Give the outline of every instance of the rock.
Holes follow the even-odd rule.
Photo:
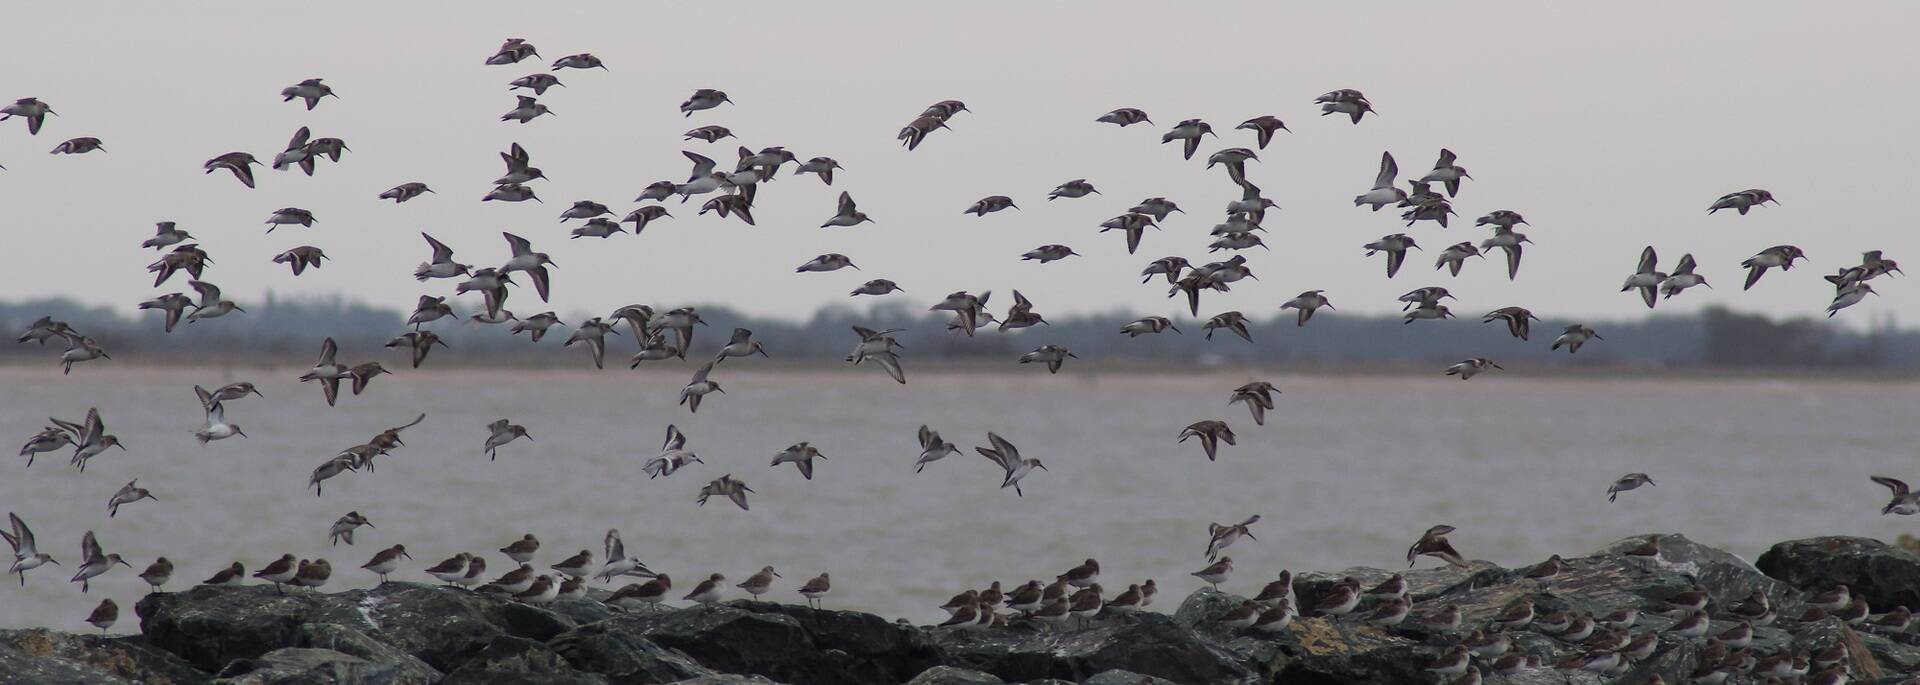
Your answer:
[[[937,649],[914,629],[867,614],[818,610],[759,602],[738,602],[728,604],[621,616],[602,623],[637,635],[659,646],[684,653],[704,667],[721,673],[756,674],[796,685],[831,684],[858,685],[899,683],[940,662]]]
[[[1122,670],[1112,670],[1097,674],[1085,681],[1082,685],[1177,685],[1171,681]]]
[[[938,630],[933,637],[947,651],[949,664],[988,672],[1012,683],[1052,678],[1079,682],[1104,671],[1123,670],[1183,683],[1233,683],[1254,680],[1254,671],[1225,649],[1177,623],[1172,617],[1154,613],[1143,613],[1114,618],[1096,617],[1089,627],[1042,633],[1028,623],[1017,623],[1008,629],[983,633]]]
[[[644,685],[659,683],[673,683],[714,674],[683,654],[672,652],[642,637],[638,631],[628,629],[625,622],[617,619],[583,626],[557,637],[547,645],[576,671],[602,675],[611,682]]]
[[[59,633],[41,629],[28,630],[0,630],[0,685],[35,683],[93,683],[168,682],[180,685],[194,685],[208,682],[211,677],[170,653],[151,647],[138,637],[108,637]]]
[[[1769,576],[1805,592],[1827,591],[1837,584],[1846,584],[1855,595],[1864,598],[1875,611],[1884,611],[1899,605],[1920,610],[1920,554],[1871,539],[1838,536],[1804,539],[1778,543],[1758,558],[1757,567]]]
[[[363,659],[373,663],[395,666],[400,677],[410,682],[429,682],[439,680],[441,673],[421,660],[381,641],[376,640],[360,630],[332,623],[310,623],[301,625],[295,634],[291,647],[327,649]]]
[[[223,669],[214,683],[218,685],[426,685],[430,680],[411,679],[400,673],[400,667],[389,664],[379,664],[332,650],[305,648],[283,648],[255,657],[236,660]]]
[[[907,685],[1004,685],[1004,681],[991,674],[973,670],[948,666],[936,666],[920,673],[907,683]]]

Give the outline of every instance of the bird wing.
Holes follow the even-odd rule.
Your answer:
[[[287,146],[285,151],[291,151],[299,149],[306,145],[310,137],[310,131],[308,127],[302,126],[295,132]]]
[[[857,211],[856,204],[847,191],[843,191],[839,196],[838,201],[838,215],[843,216],[849,216]]]
[[[1654,272],[1657,265],[1657,255],[1653,246],[1649,245],[1644,248],[1639,260],[1637,268],[1637,273],[1645,274]]]
[[[320,355],[316,366],[331,366],[335,364],[335,359],[337,351],[337,344],[333,338],[329,337],[323,341]]]
[[[604,540],[607,563],[625,559],[624,544],[617,530],[609,528]]]
[[[1456,155],[1448,149],[1443,148],[1440,152],[1438,159],[1433,167],[1436,169],[1451,168],[1456,160]]]
[[[97,408],[90,408],[85,421],[81,444],[94,444],[98,442],[104,433],[104,426]]]
[[[532,253],[530,242],[524,238],[503,231],[502,236],[506,239],[509,244],[514,257],[519,257]]]
[[[702,383],[706,381],[713,368],[713,363],[707,363],[695,371],[689,384],[690,385]]]
[[[1394,187],[1398,171],[1397,164],[1389,152],[1383,152],[1380,169],[1374,185],[1374,189],[1385,189]]]
[[[1017,448],[1010,442],[993,432],[989,432],[989,440],[994,450],[1004,457],[1010,471],[1022,461]]]
[[[453,250],[447,246],[426,233],[422,232],[421,235],[429,244],[433,252],[431,263],[443,263],[450,262],[453,254]]]
[[[1695,258],[1690,253],[1686,253],[1679,261],[1672,275],[1692,274],[1696,267]]]
[[[94,532],[89,530],[84,534],[82,543],[83,559],[83,565],[89,565],[100,559],[104,558],[105,555],[95,536]]]
[[[678,429],[677,426],[670,424],[667,430],[667,435],[662,447],[662,452],[677,451],[684,449],[688,437]]]
[[[1895,498],[1900,498],[1906,496],[1909,491],[1909,486],[1901,480],[1888,477],[1878,476],[1870,476],[1872,481],[1887,487],[1891,490]]]
[[[13,532],[8,541],[15,547],[17,554],[23,554],[30,556],[37,554],[34,535],[22,519],[16,514],[9,512],[9,521]]]
[[[918,429],[917,436],[919,444],[924,452],[938,436],[937,432],[932,431],[928,425],[923,424]]]
[[[500,153],[510,173],[524,170],[529,165],[530,156],[524,148],[518,142],[511,144],[510,151]]]
[[[201,298],[197,306],[203,308],[216,304],[221,300],[221,291],[218,286],[208,282],[197,280],[190,280],[189,285],[200,294]]]
[[[711,158],[689,151],[683,151],[683,155],[693,163],[693,169],[688,182],[694,181],[711,174],[717,163]]]

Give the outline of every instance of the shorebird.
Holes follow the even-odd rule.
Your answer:
[[[536,536],[531,533],[526,533],[521,538],[497,550],[517,563],[524,564],[529,562],[540,548],[540,542]]]
[[[1184,214],[1184,210],[1180,209],[1176,203],[1163,197],[1153,197],[1143,200],[1128,210],[1128,212],[1146,214],[1154,217],[1157,222],[1164,222],[1171,213],[1178,212]]]
[[[1271,115],[1263,115],[1245,121],[1234,128],[1238,130],[1254,130],[1257,136],[1257,148],[1264,150],[1278,130],[1287,130],[1290,134],[1291,132],[1281,120]]]
[[[607,69],[600,59],[590,53],[580,53],[563,57],[555,61],[552,66],[552,71],[558,71],[563,68],[585,69],[596,68]]]
[[[314,110],[322,99],[329,96],[339,98],[331,87],[323,83],[321,78],[309,78],[282,89],[280,93],[283,98],[283,102],[289,102],[297,98],[303,100],[308,111]]]
[[[1387,253],[1387,277],[1391,278],[1395,276],[1405,260],[1407,249],[1419,249],[1418,243],[1411,237],[1402,233],[1397,233],[1385,236],[1378,240],[1367,244],[1362,247],[1367,250],[1366,255],[1370,257],[1379,252]]]
[[[1263,381],[1252,381],[1237,387],[1230,396],[1229,404],[1240,402],[1246,403],[1257,425],[1263,426],[1266,411],[1273,409],[1275,405],[1271,395],[1280,393],[1272,383]]]
[[[186,316],[186,321],[190,324],[199,320],[219,317],[235,311],[244,312],[245,310],[230,300],[223,299],[221,289],[212,283],[198,280],[190,280],[189,285],[200,294],[198,302],[194,305],[194,311]]]
[[[1021,257],[1022,261],[1037,261],[1042,264],[1064,259],[1070,256],[1078,256],[1078,253],[1068,246],[1056,244],[1044,245],[1023,253]]]
[[[701,604],[712,604],[718,602],[724,594],[725,588],[725,578],[723,574],[713,573],[699,584],[682,599]]]
[[[105,351],[103,347],[99,346],[93,338],[85,336],[68,337],[69,346],[61,353],[60,364],[63,369],[63,375],[70,374],[73,364],[103,358],[111,359]]]
[[[1190,438],[1198,438],[1210,462],[1216,460],[1219,442],[1224,442],[1229,445],[1237,445],[1237,438],[1231,429],[1224,421],[1214,420],[1202,420],[1189,425],[1180,433],[1178,443],[1184,443]]]
[[[820,156],[812,158],[804,162],[798,164],[795,170],[795,175],[807,173],[814,173],[818,175],[824,184],[832,186],[833,171],[845,169],[837,161],[829,157]]]
[[[1664,299],[1669,299],[1688,288],[1699,286],[1705,286],[1711,288],[1705,277],[1695,273],[1697,264],[1693,256],[1689,253],[1682,256],[1672,273],[1660,282],[1659,290],[1662,294]]]
[[[416,280],[423,282],[433,278],[449,278],[471,274],[469,265],[457,263],[452,260],[453,250],[422,231],[421,236],[429,243],[432,253],[430,260],[419,265],[414,272]]]
[[[84,534],[82,542],[82,561],[70,582],[82,582],[83,594],[89,590],[91,579],[106,573],[116,564],[132,568],[118,553],[104,553],[93,531],[89,530]],[[20,530],[16,525],[16,531]]]
[[[6,573],[19,576],[20,585],[24,586],[25,580],[24,575],[26,571],[51,563],[56,565],[60,565],[51,555],[38,550],[33,532],[16,513],[10,512],[8,516],[11,532],[0,530],[0,539],[4,539],[12,549],[14,555]]]
[[[436,193],[424,183],[415,181],[401,184],[380,193],[376,199],[391,199],[397,204],[406,202],[427,193]]]
[[[1745,216],[1752,207],[1763,205],[1768,202],[1779,204],[1771,192],[1759,189],[1749,189],[1723,195],[1710,205],[1707,213],[1712,214],[1723,209],[1732,209]]]
[[[633,576],[645,578],[657,577],[639,557],[629,556],[625,551],[623,541],[617,529],[609,529],[604,538],[605,563],[593,577],[605,583],[618,576]],[[592,558],[588,555],[580,573],[575,573],[568,569],[556,565],[555,569],[575,578],[585,578],[584,567]]]
[[[370,383],[373,378],[379,375],[389,373],[380,362],[369,362],[351,367],[347,371],[347,376],[350,381],[352,394],[357,395],[361,394]]]
[[[116,622],[119,616],[119,606],[109,597],[103,600],[87,617],[86,622],[101,630],[101,635],[105,636],[107,632]]]
[[[461,551],[454,556],[427,568],[424,572],[441,580],[451,586],[465,577],[473,559],[473,555]]]
[[[533,280],[537,293],[543,302],[549,301],[550,279],[546,266],[558,267],[547,253],[533,251],[529,241],[514,234],[503,232],[502,236],[508,242],[512,256],[497,272],[502,275],[518,271],[527,273]]]
[[[1242,536],[1256,540],[1258,539],[1250,533],[1249,527],[1260,520],[1262,516],[1255,514],[1238,524],[1230,525],[1224,525],[1217,523],[1209,523],[1209,541],[1206,551],[1206,555],[1209,561],[1214,561],[1217,557],[1219,552],[1232,545]]]
[[[559,218],[562,223],[570,219],[589,219],[614,213],[606,205],[590,200],[581,200],[573,202],[570,207],[559,214]]]
[[[1191,160],[1196,151],[1202,137],[1206,135],[1215,135],[1210,125],[1196,118],[1184,120],[1178,123],[1162,136],[1162,144],[1178,140],[1182,142],[1182,149],[1183,159]]]
[[[885,295],[896,291],[905,292],[895,282],[887,279],[874,279],[868,281],[858,288],[850,292],[850,296],[871,295]]]
[[[730,357],[746,357],[757,353],[764,357],[770,357],[766,352],[760,342],[752,340],[752,331],[744,328],[735,328],[729,342],[717,352],[714,363],[719,363]]]
[[[304,126],[296,130],[283,151],[276,154],[269,166],[276,171],[283,171],[290,167],[299,167],[308,177],[314,173],[317,154],[311,144],[311,130]]]
[[[1369,205],[1376,212],[1386,205],[1395,204],[1407,199],[1407,193],[1396,186],[1398,173],[1397,164],[1389,152],[1383,152],[1379,171],[1372,189],[1356,197],[1354,201],[1355,206]]]
[[[1522,244],[1533,242],[1524,234],[1514,232],[1509,229],[1497,229],[1493,237],[1481,242],[1479,247],[1481,251],[1490,251],[1495,248],[1501,248],[1505,253],[1510,281],[1516,277],[1523,251]]]
[[[1465,167],[1455,165],[1456,155],[1451,151],[1443,147],[1432,170],[1418,180],[1422,183],[1443,183],[1449,197],[1457,196],[1461,180],[1472,178]]]
[[[1208,583],[1216,592],[1219,585],[1228,581],[1233,571],[1233,563],[1231,557],[1223,556],[1205,568],[1190,574]]]
[[[660,330],[673,330],[676,335],[676,343],[674,347],[683,359],[686,352],[690,350],[693,338],[693,325],[711,325],[703,320],[695,308],[691,307],[684,307],[671,310],[662,315],[657,325]]]
[[[274,211],[264,223],[270,227],[266,230],[269,234],[277,227],[287,225],[297,225],[310,228],[316,220],[311,211],[295,207],[286,207]]]
[[[1010,197],[1002,195],[995,195],[986,197],[977,201],[966,209],[963,214],[971,214],[982,217],[989,213],[997,212],[1010,208],[1019,209]]]
[[[1001,488],[1014,487],[1018,496],[1024,496],[1020,486],[1020,481],[1032,473],[1034,469],[1049,470],[1038,458],[1023,459],[1014,445],[995,433],[989,431],[988,436],[991,447],[974,447],[977,452],[1002,468],[1005,474]]]
[[[957,446],[943,439],[938,432],[930,429],[927,425],[922,424],[917,433],[918,442],[921,448],[921,452],[916,463],[916,473],[923,471],[927,464],[945,457],[951,454],[957,454],[961,452]]]
[[[1743,290],[1750,289],[1756,284],[1768,269],[1777,267],[1783,270],[1790,270],[1796,260],[1805,259],[1805,254],[1800,248],[1790,245],[1782,245],[1769,248],[1742,262],[1741,266],[1749,270]]]
[[[417,330],[408,332],[387,341],[384,346],[388,348],[407,348],[410,352],[411,368],[418,368],[428,355],[432,345],[437,344],[443,347],[448,347],[447,343],[438,335],[431,331],[425,330]]]
[[[1878,294],[1871,285],[1864,282],[1855,282],[1840,288],[1827,308],[1827,314],[1829,318],[1837,314],[1839,310],[1852,306],[1862,301],[1867,295]]]
[[[451,306],[446,303],[446,297],[442,296],[421,295],[418,300],[416,306],[407,319],[406,325],[412,326],[417,330],[423,324],[449,317],[454,316],[454,312]]]
[[[170,580],[175,568],[172,562],[163,556],[158,558],[138,575],[141,580],[150,586],[150,593],[157,592]]]
[[[1135,108],[1118,108],[1100,116],[1094,120],[1099,123],[1111,123],[1123,128],[1138,123],[1145,123],[1149,125],[1153,124],[1145,111]]]
[[[243,152],[229,152],[213,158],[203,164],[206,173],[211,174],[214,170],[225,169],[231,172],[237,180],[250,189],[255,187],[255,180],[251,166],[260,163],[252,154]]]
[[[910,151],[914,150],[928,136],[937,129],[951,129],[945,122],[943,117],[923,115],[912,120],[896,134],[896,138]]]
[[[637,236],[650,223],[663,217],[672,217],[670,213],[664,206],[656,205],[647,205],[634,210],[621,219],[619,223],[634,223],[633,234]]]
[[[702,507],[711,496],[723,496],[729,499],[744,511],[750,510],[746,494],[755,492],[742,481],[732,478],[730,474],[726,474],[702,486],[695,503]]]
[[[1407,560],[1411,569],[1419,556],[1432,556],[1459,568],[1469,568],[1469,564],[1464,559],[1451,545],[1446,535],[1456,530],[1453,526],[1443,524],[1430,527],[1407,551]]]
[[[1567,347],[1570,354],[1577,353],[1578,349],[1590,340],[1603,340],[1592,327],[1579,324],[1573,324],[1566,327],[1561,335],[1554,340],[1550,350],[1557,350],[1563,346]]]
[[[1903,481],[1889,477],[1879,476],[1870,476],[1871,480],[1888,488],[1891,492],[1891,499],[1882,509],[1882,514],[1912,515],[1920,512],[1920,494],[1910,491],[1909,486]]]
[[[793,463],[806,480],[811,480],[814,466],[812,461],[816,458],[826,459],[825,455],[805,440],[788,447],[776,455],[769,466],[778,466],[783,463]]]
[[[831,592],[831,583],[829,574],[823,572],[818,576],[811,579],[797,590],[809,601],[811,608],[820,608],[822,598]]]
[[[644,583],[628,584],[615,591],[604,601],[609,605],[618,607],[625,611],[630,611],[640,608],[654,608],[663,600],[672,587],[670,576],[662,574]]]
[[[499,121],[517,121],[524,124],[542,115],[549,115],[554,114],[547,105],[538,103],[535,96],[516,96],[516,104],[515,108],[502,115]]]
[[[1073,179],[1057,186],[1047,195],[1050,201],[1059,198],[1079,198],[1091,194],[1101,194],[1098,190],[1084,179]]]
[[[221,570],[201,583],[203,585],[236,587],[242,585],[246,574],[244,566],[239,562],[234,562],[228,567]]]
[[[188,232],[177,228],[176,222],[170,221],[156,222],[156,231],[154,237],[140,243],[142,248],[163,249],[179,243],[195,239]]]
[[[78,335],[67,322],[55,320],[50,316],[43,316],[31,323],[23,334],[17,338],[17,343],[36,342],[44,345],[47,339],[58,338],[64,341],[69,341]]]
[[[723,103],[733,104],[729,97],[724,91],[703,88],[697,90],[686,100],[678,108],[689,118],[693,112],[714,108]]]
[[[148,271],[157,275],[153,286],[158,287],[169,279],[176,273],[184,271],[193,278],[199,278],[207,264],[212,262],[206,252],[193,243],[188,243],[177,246],[147,267]]]
[[[692,140],[696,139],[711,143],[727,137],[736,137],[726,126],[708,125],[689,130],[683,134],[683,140]]]
[[[518,143],[511,143],[508,151],[499,154],[507,169],[506,174],[492,181],[494,186],[519,186],[534,180],[547,178],[541,169],[530,165],[530,153]]]
[[[0,122],[17,116],[26,120],[30,135],[36,135],[42,127],[46,116],[58,114],[48,104],[33,97],[19,98],[10,104],[0,108]]]
[[[490,435],[484,442],[484,451],[489,457],[491,461],[497,459],[497,449],[502,446],[518,438],[523,437],[532,440],[524,426],[512,423],[507,419],[501,418],[486,425]]]
[[[1349,116],[1353,124],[1358,125],[1366,113],[1374,113],[1371,103],[1362,92],[1354,89],[1340,89],[1320,95],[1314,101],[1321,106],[1321,116],[1332,114],[1345,114]]]
[[[1247,320],[1243,313],[1236,311],[1229,311],[1211,317],[1202,327],[1206,332],[1205,339],[1210,340],[1214,331],[1220,329],[1228,330],[1249,343],[1253,342],[1246,324]]]
[[[521,561],[518,567],[487,583],[486,587],[496,589],[511,595],[516,595],[527,591],[533,586],[537,575],[533,567]]]
[[[300,382],[320,381],[328,407],[334,405],[338,394],[340,379],[348,377],[349,368],[335,362],[338,347],[332,337],[328,337],[323,342],[319,358],[315,365],[300,378]]]
[[[835,253],[828,253],[819,255],[795,269],[795,273],[819,273],[835,271],[846,268],[860,269],[846,255]]]
[[[688,384],[682,388],[679,398],[679,403],[688,406],[690,413],[696,413],[702,399],[707,395],[714,392],[725,393],[724,389],[717,382],[709,380],[709,376],[715,364],[709,362],[695,371]]]
[[[177,325],[186,309],[193,305],[193,300],[182,293],[175,292],[162,295],[154,299],[142,302],[137,306],[141,310],[152,310],[162,312],[164,316],[163,323],[163,332],[170,333]]]
[[[496,53],[488,58],[485,63],[489,65],[499,65],[512,64],[528,58],[540,56],[535,47],[521,38],[507,38]]]
[[[289,264],[294,276],[299,276],[308,268],[319,269],[323,260],[329,259],[320,248],[313,246],[299,246],[277,254],[271,259],[275,263]]]
[[[62,142],[50,151],[50,154],[83,154],[95,151],[104,151],[101,139],[94,137],[77,137]]]
[[[1481,357],[1476,357],[1460,361],[1450,366],[1445,370],[1444,375],[1458,376],[1464,381],[1491,368],[1504,370],[1504,368],[1489,359]]]
[[[1280,305],[1280,310],[1293,309],[1298,309],[1297,326],[1304,326],[1310,319],[1318,308],[1324,307],[1331,310],[1335,308],[1323,294],[1325,290],[1311,290],[1302,293],[1294,298]]]
[[[593,317],[579,323],[563,344],[563,347],[571,347],[577,343],[584,344],[588,347],[596,369],[604,369],[605,335],[620,335],[614,328],[614,324],[606,322],[599,317]]]
[[[1609,502],[1614,502],[1617,498],[1618,493],[1639,488],[1643,485],[1658,485],[1645,473],[1636,472],[1626,474],[1615,481],[1607,490]]]
[[[48,427],[31,437],[20,449],[19,456],[27,457],[29,468],[38,453],[53,452],[73,445],[73,435],[58,427]]]
[[[112,447],[118,447],[126,452],[126,448],[116,436],[104,434],[104,426],[97,408],[91,408],[83,422],[77,424],[56,419],[49,419],[54,425],[70,434],[71,443],[77,448],[69,463],[84,472],[88,460]]]
[[[775,570],[773,566],[765,566],[760,570],[744,581],[734,586],[744,590],[756,599],[771,590],[772,579],[782,577]]]
[[[108,501],[110,517],[117,516],[117,511],[120,506],[140,501],[144,499],[152,499],[159,501],[148,490],[137,486],[137,478],[130,481],[117,491]]]
[[[1110,219],[1100,224],[1102,233],[1112,230],[1119,230],[1123,233],[1128,249],[1128,254],[1134,254],[1143,238],[1145,229],[1150,226],[1158,228],[1157,222],[1152,216],[1147,214],[1130,212]]]
[[[317,467],[311,472],[308,485],[316,488],[316,497],[323,495],[323,482],[344,472],[355,469],[356,461],[355,456],[341,455],[328,460]]]
[[[1669,278],[1668,273],[1657,271],[1657,255],[1653,246],[1649,245],[1644,248],[1639,260],[1636,272],[1625,280],[1620,292],[1637,289],[1645,305],[1650,309],[1655,306],[1661,285]]]
[[[1155,334],[1170,330],[1178,334],[1183,334],[1168,317],[1148,316],[1133,321],[1121,327],[1120,332],[1127,335],[1131,338],[1146,334]]]
[[[1511,306],[1497,309],[1487,313],[1483,319],[1483,323],[1501,320],[1505,322],[1510,335],[1524,341],[1529,339],[1530,333],[1530,322],[1540,320],[1524,307]]]
[[[381,584],[387,582],[387,576],[399,568],[399,560],[403,557],[411,561],[412,558],[403,545],[397,544],[375,554],[362,568],[377,575]]]
[[[349,545],[353,545],[353,533],[359,526],[374,527],[371,521],[356,511],[350,511],[334,522],[329,531],[330,545],[336,545],[343,541]]]
[[[1050,374],[1056,374],[1067,358],[1079,358],[1066,347],[1052,344],[1048,344],[1039,347],[1032,351],[1022,355],[1018,361],[1022,364],[1039,362],[1045,364]]]
[[[483,197],[481,201],[522,202],[530,200],[543,203],[532,188],[519,184],[505,184],[497,186]]]

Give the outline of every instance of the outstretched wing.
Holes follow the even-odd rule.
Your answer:
[[[693,181],[711,174],[716,166],[716,162],[711,158],[689,151],[683,151],[683,155],[691,161],[694,165],[688,181]]]
[[[1380,169],[1374,185],[1375,189],[1393,188],[1398,173],[1397,164],[1389,152],[1383,152]]]
[[[532,250],[529,241],[524,238],[503,231],[502,235],[509,244],[513,256],[517,257],[532,253]]]
[[[851,197],[849,192],[844,191],[839,195],[838,204],[838,215],[845,216],[851,215],[857,211],[855,202]]]
[[[1657,255],[1654,247],[1650,245],[1644,248],[1639,260],[1637,268],[1637,273],[1653,273],[1657,266]]]
[[[432,257],[432,263],[442,263],[451,261],[453,250],[449,247],[422,231],[421,235],[429,244],[433,252]]]

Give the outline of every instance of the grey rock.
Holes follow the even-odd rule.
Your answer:
[[[1788,541],[1774,545],[1758,559],[1757,566],[1768,575],[1805,592],[1823,592],[1837,584],[1846,584],[1855,595],[1864,598],[1875,611],[1884,611],[1899,605],[1920,610],[1920,555],[1872,539],[1834,536]]]
[[[424,685],[432,681],[413,679],[400,673],[400,667],[389,664],[379,664],[332,650],[305,648],[283,648],[255,657],[236,660],[223,669],[215,681],[216,685]]]
[[[936,666],[920,673],[907,683],[907,685],[1004,685],[1005,681],[989,673],[967,669],[948,666]]]
[[[148,645],[140,637],[110,637],[62,633],[41,629],[26,630],[0,630],[0,685],[52,683],[104,683],[169,682],[181,685],[196,685],[208,682],[211,678],[176,656]]]

